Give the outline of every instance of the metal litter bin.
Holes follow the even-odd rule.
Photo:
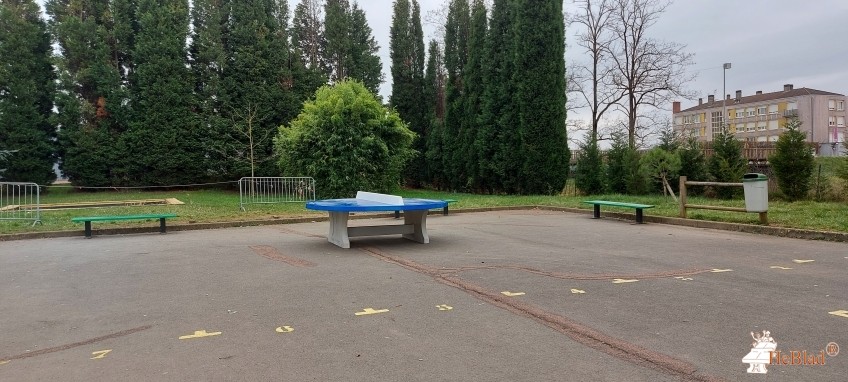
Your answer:
[[[759,173],[748,173],[743,176],[743,184],[746,209],[749,212],[768,212],[768,179],[766,175]]]

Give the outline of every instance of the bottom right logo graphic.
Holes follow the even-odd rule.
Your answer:
[[[831,357],[835,357],[839,352],[839,346],[834,342],[828,343],[824,349],[817,352],[813,352],[806,350],[795,350],[785,351],[777,350],[777,343],[768,330],[764,330],[760,333],[750,332],[753,341],[751,349],[747,355],[743,357],[742,362],[749,365],[746,373],[765,374],[768,372],[767,366],[779,365],[794,366],[804,366],[825,365],[826,356]]]

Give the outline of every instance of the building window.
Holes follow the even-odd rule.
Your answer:
[[[841,116],[838,116],[837,119],[837,127],[845,127],[845,117]]]
[[[765,122],[758,122],[757,126],[757,130],[760,131],[765,131],[767,128],[767,126]]]
[[[836,109],[839,111],[844,111],[844,101],[837,101]]]
[[[717,135],[722,131],[724,123],[723,118],[722,111],[716,111],[711,113],[711,124],[713,135]]]
[[[747,123],[746,126],[746,130],[747,132],[751,132],[755,131],[755,123]]]
[[[834,116],[830,116],[828,119],[828,126],[836,126],[836,117]]]
[[[758,115],[766,115],[766,113],[767,107],[765,106],[760,106],[762,107],[758,107]]]
[[[752,117],[756,115],[756,109],[754,108],[748,108],[747,111],[747,115],[748,117]]]
[[[829,100],[828,103],[828,108],[831,112],[832,111],[836,110],[836,100]]]
[[[778,112],[778,105],[774,104],[769,106],[769,114],[777,114]]]

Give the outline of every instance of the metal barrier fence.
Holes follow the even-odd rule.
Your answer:
[[[0,182],[0,220],[32,220],[34,225],[41,223],[40,214],[41,210],[40,201],[40,187],[35,183]]]
[[[315,199],[315,180],[310,177],[244,177],[239,180],[240,202],[240,209],[244,212],[246,204],[267,204],[291,202],[304,202]]]

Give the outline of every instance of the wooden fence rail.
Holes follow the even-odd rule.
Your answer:
[[[687,181],[687,176],[681,176],[679,182],[679,194],[680,216],[682,218],[687,218],[687,209],[700,209],[726,211],[737,212],[748,212],[746,208],[719,206],[701,205],[687,204],[687,186],[739,187],[743,187],[743,183],[701,182],[703,181]],[[760,223],[768,226],[768,221],[767,212],[758,212]]]

